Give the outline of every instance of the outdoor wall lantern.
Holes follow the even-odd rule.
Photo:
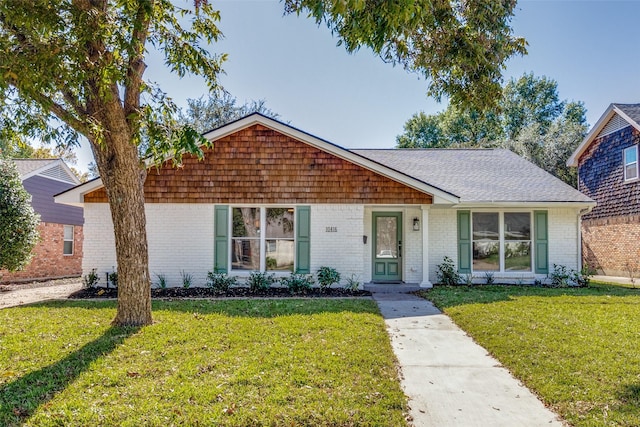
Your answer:
[[[414,217],[413,220],[413,231],[420,231],[420,221],[418,217]]]

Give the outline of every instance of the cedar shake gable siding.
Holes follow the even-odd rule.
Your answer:
[[[432,204],[432,196],[424,193],[261,125],[257,124],[214,141],[213,148],[204,150],[205,157],[201,162],[193,155],[184,155],[182,167],[175,168],[168,162],[157,168],[150,168],[144,185],[146,203],[210,203],[233,204],[288,204],[313,203],[412,204]],[[84,195],[84,202],[107,202],[104,187]]]
[[[585,152],[580,156],[578,165],[579,179],[578,189],[583,193],[597,202],[597,206],[589,213],[583,216],[583,220],[599,219],[631,215],[637,215],[640,211],[640,181],[624,182],[624,176],[623,153],[624,149],[640,143],[640,132],[630,126],[615,132],[604,136],[593,141]]]

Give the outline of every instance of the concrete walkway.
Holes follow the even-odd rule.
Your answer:
[[[367,286],[380,308],[392,340],[392,345],[401,367],[403,388],[409,399],[410,412],[415,426],[514,427],[565,426],[558,416],[549,410],[526,388],[481,347],[428,301],[410,294],[390,291],[388,287]]]

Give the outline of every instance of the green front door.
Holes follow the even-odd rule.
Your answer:
[[[375,282],[398,282],[402,280],[402,212],[373,212],[373,271],[372,280]]]

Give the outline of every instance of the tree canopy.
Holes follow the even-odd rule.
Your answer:
[[[0,157],[0,269],[6,269],[12,271],[22,269],[31,259],[31,251],[38,241],[39,237],[37,228],[39,221],[39,217],[34,211],[31,205],[31,196],[23,187],[18,171],[13,161]]]
[[[429,116],[421,112],[413,115],[404,125],[404,133],[396,138],[398,148],[483,148],[496,147],[507,148],[524,157],[573,186],[577,186],[576,170],[566,167],[565,161],[587,134],[586,111],[582,102],[569,102],[560,98],[556,81],[545,77],[536,77],[532,73],[524,75],[518,79],[512,79],[504,86],[500,109],[493,112],[483,112],[451,105],[444,111]]]
[[[191,74],[202,76],[209,90],[216,90],[224,56],[211,53],[208,48],[222,36],[217,26],[220,15],[206,0],[196,0],[182,7],[171,0],[6,0],[0,3],[0,127],[21,136],[68,145],[77,143],[80,134],[89,141],[108,199],[114,228],[118,276],[118,309],[114,323],[118,325],[141,325],[151,323],[150,284],[143,185],[149,163],[160,162],[171,156],[179,164],[184,152],[202,156],[201,145],[206,143],[193,127],[179,123],[176,106],[160,87],[145,79],[145,57],[151,48],[164,56],[166,66],[179,77]],[[454,103],[482,109],[494,104],[500,92],[501,70],[509,57],[525,52],[525,40],[513,36],[509,23],[516,0],[443,1],[407,0],[384,2],[372,0],[285,0],[285,12],[307,14],[320,23],[325,23],[351,53],[362,46],[370,48],[383,59],[424,75],[428,82],[428,93],[437,97],[448,96]]]

